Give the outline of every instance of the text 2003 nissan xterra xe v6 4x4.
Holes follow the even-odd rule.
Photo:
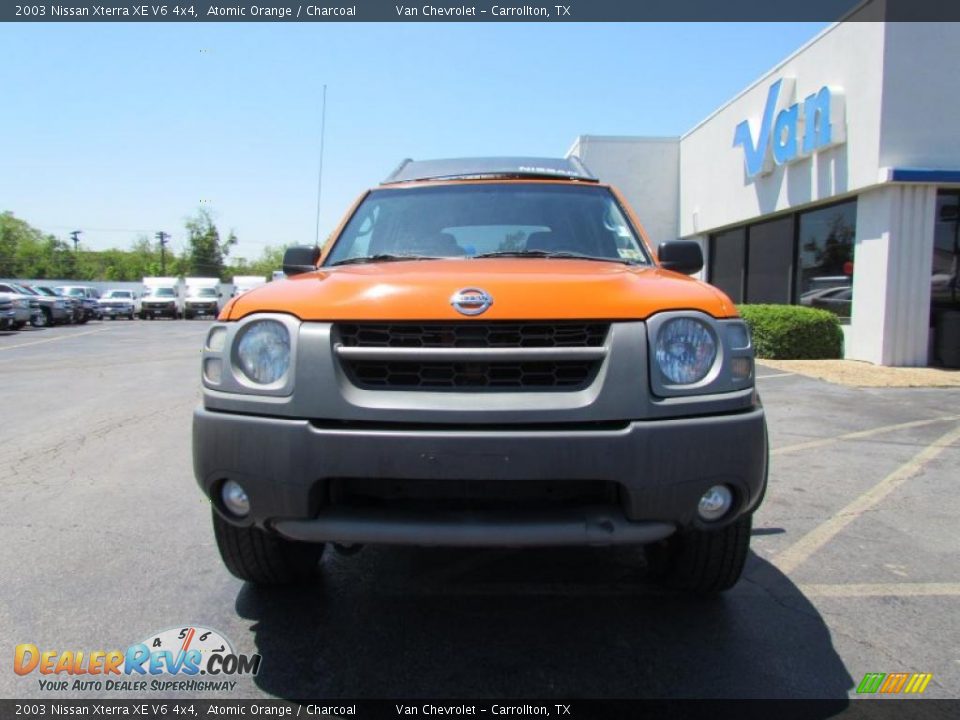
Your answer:
[[[723,591],[738,581],[748,549],[752,515],[766,490],[767,442],[764,414],[754,386],[753,353],[748,330],[723,292],[687,276],[704,263],[699,244],[679,241],[661,244],[657,258],[620,194],[599,182],[575,159],[494,158],[403,163],[385,183],[362,196],[325,248],[289,248],[283,266],[290,278],[250,291],[227,305],[205,339],[202,361],[203,403],[194,415],[194,463],[197,480],[212,502],[215,536],[225,564],[235,576],[257,583],[286,583],[313,575],[325,543],[352,546],[368,543],[468,546],[646,545],[651,568],[673,586],[703,592]]]

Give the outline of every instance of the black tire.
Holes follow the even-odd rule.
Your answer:
[[[12,325],[12,329],[20,331],[26,324],[26,321],[15,321]]]
[[[237,527],[229,523],[214,511],[213,516],[214,533],[221,557],[228,570],[239,579],[260,585],[282,585],[308,581],[319,573],[319,561],[324,549],[324,544],[303,543],[290,541],[256,527]]]
[[[132,311],[127,317],[128,320],[132,321],[135,319],[135,315]]]
[[[41,314],[31,317],[31,325],[34,327],[48,327],[53,325],[52,313],[49,309],[44,307],[45,308],[41,308]]]
[[[663,542],[647,547],[647,558],[652,573],[672,588],[705,595],[718,593],[732,588],[740,579],[749,549],[752,521],[752,514],[747,513],[725,527],[715,530],[702,530],[694,529],[681,532]]]

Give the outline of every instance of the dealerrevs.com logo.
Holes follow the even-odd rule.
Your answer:
[[[32,643],[17,644],[14,654],[14,672],[22,676],[38,675],[39,689],[45,691],[185,691],[229,691],[235,689],[237,676],[256,675],[260,668],[261,656],[235,653],[230,642],[218,631],[196,626],[189,626],[164,630],[130,646],[125,650],[45,650]]]

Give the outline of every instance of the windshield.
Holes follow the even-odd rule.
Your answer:
[[[217,297],[217,291],[213,288],[201,288],[192,293],[197,297]]]
[[[132,297],[132,293],[130,291],[114,290],[106,293],[104,297],[106,299],[129,299]]]
[[[48,288],[40,286],[36,286],[32,289],[43,295],[56,297],[58,295]]]
[[[347,224],[324,264],[333,265],[355,258],[413,255],[424,257],[470,257],[501,253],[562,254],[649,264],[649,258],[609,188],[584,184],[504,183],[435,186],[371,191]]]
[[[86,294],[83,288],[68,288],[66,291],[70,296],[84,298]]]
[[[149,294],[155,297],[176,297],[174,289],[167,287],[161,288],[155,288],[151,290]]]

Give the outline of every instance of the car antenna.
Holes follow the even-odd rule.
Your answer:
[[[324,83],[323,87],[320,142],[318,176],[316,217],[315,232],[315,247],[319,247],[320,199],[321,201],[323,158],[324,147],[325,125],[326,95],[327,86]]]

